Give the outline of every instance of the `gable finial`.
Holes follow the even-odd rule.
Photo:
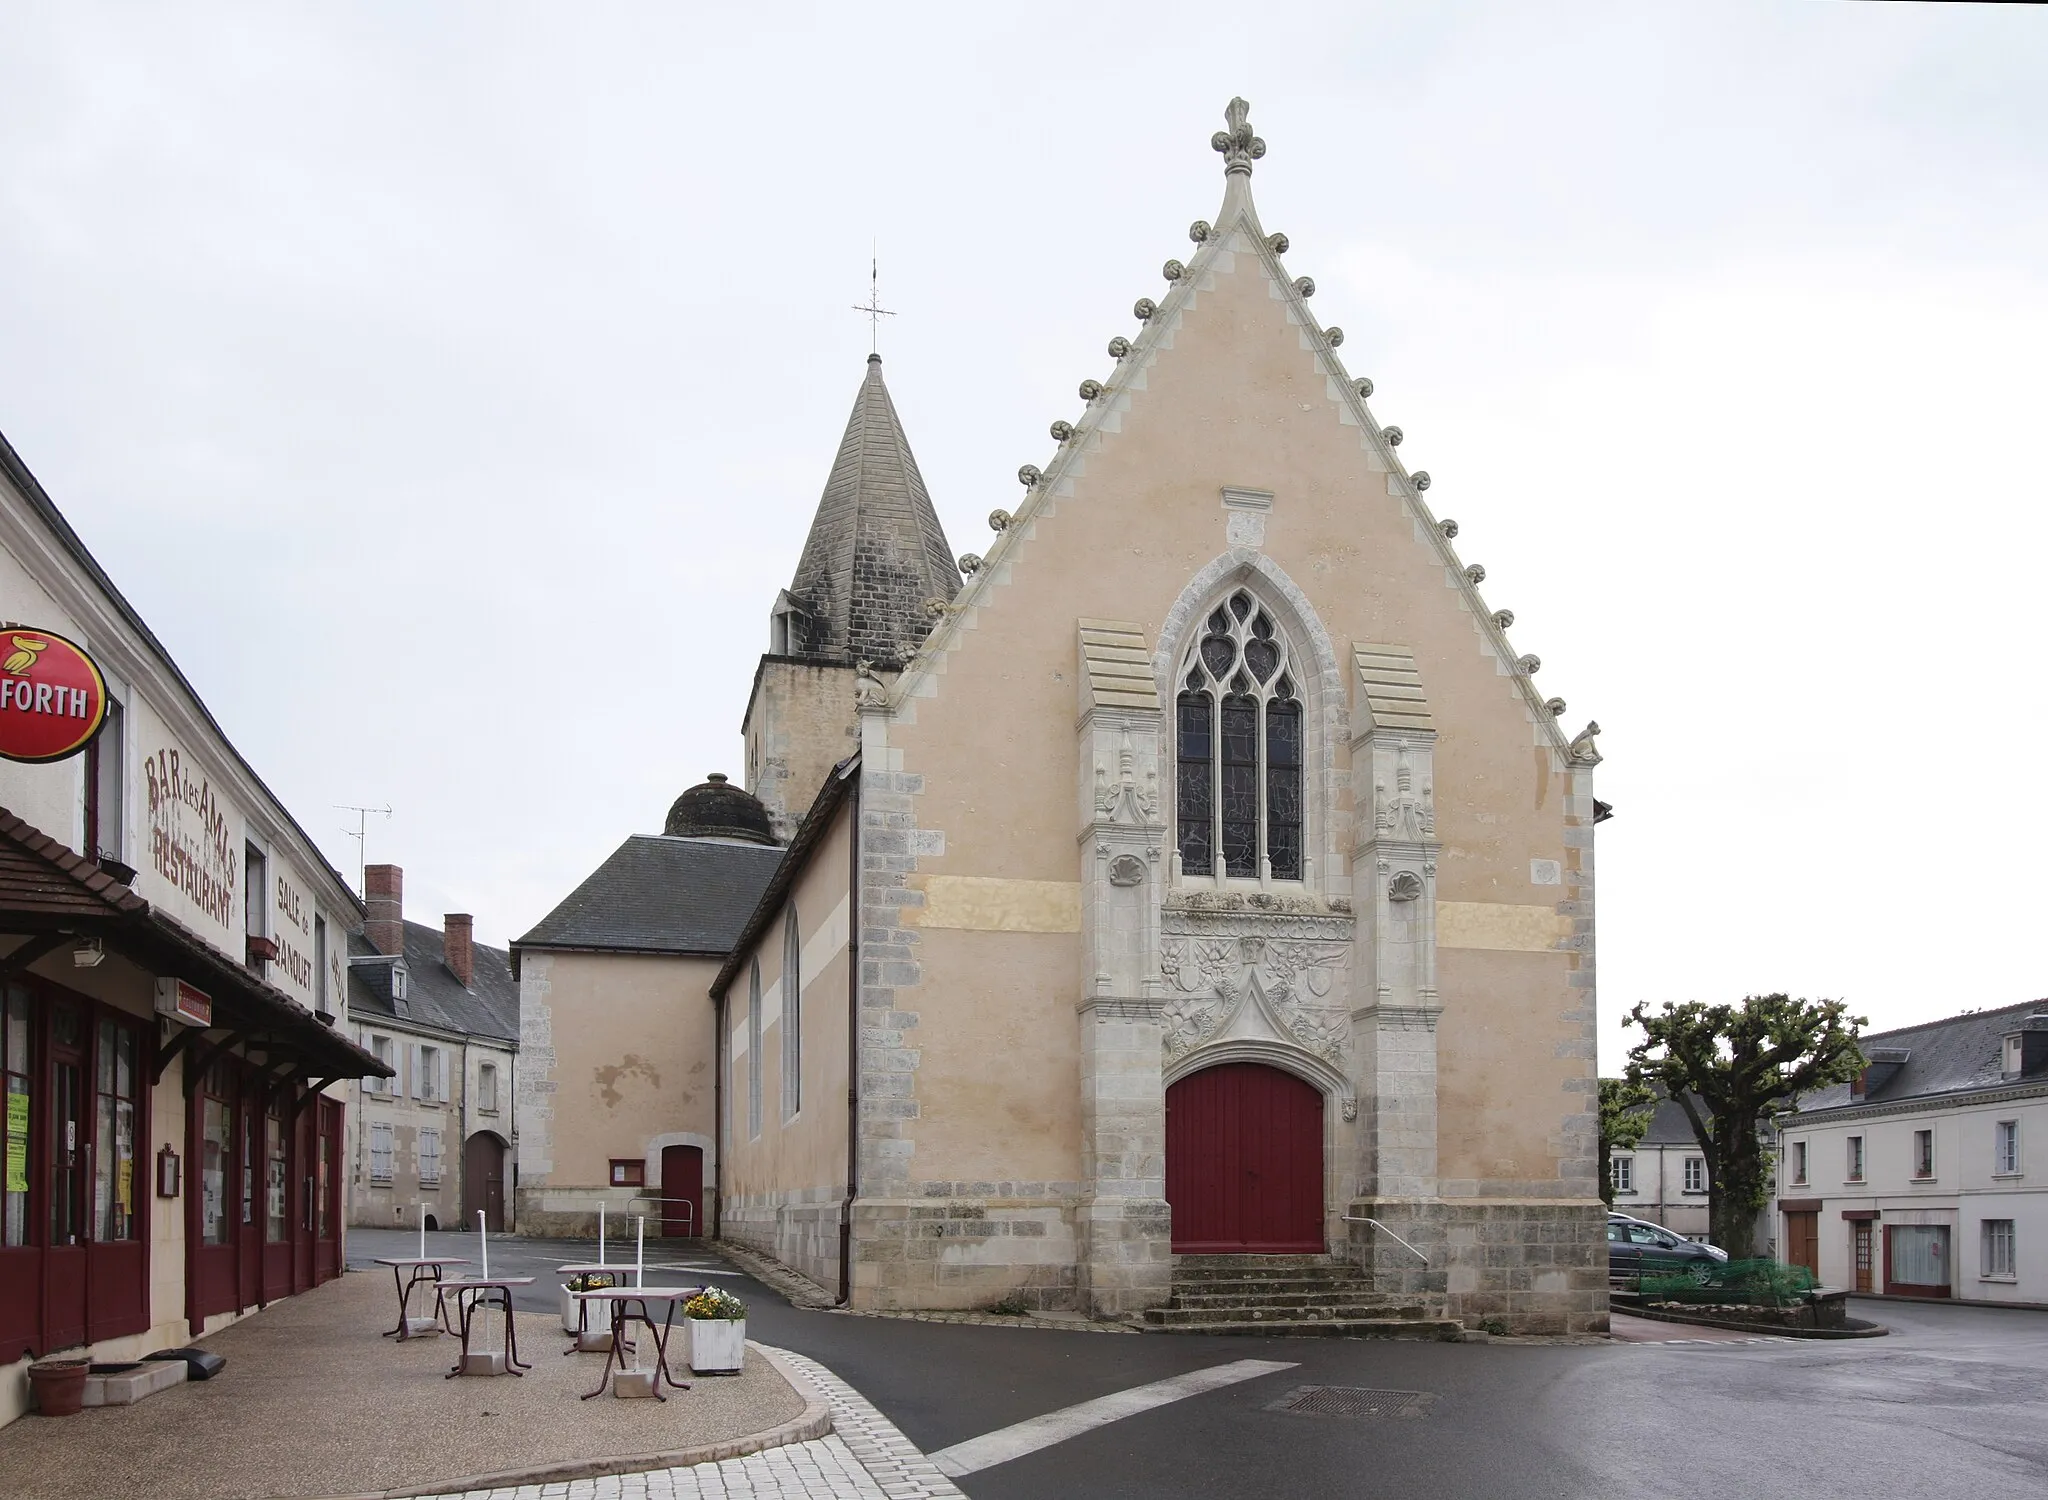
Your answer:
[[[1224,155],[1226,175],[1237,173],[1251,174],[1251,162],[1264,156],[1266,147],[1263,140],[1254,135],[1248,122],[1249,104],[1240,96],[1231,100],[1224,113],[1230,129],[1214,134],[1211,148]]]

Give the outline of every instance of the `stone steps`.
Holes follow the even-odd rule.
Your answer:
[[[1456,1339],[1463,1331],[1456,1322],[1430,1317],[1422,1306],[1391,1304],[1373,1288],[1355,1265],[1326,1255],[1216,1255],[1175,1257],[1171,1292],[1165,1304],[1144,1311],[1147,1330],[1172,1333],[1427,1339]]]
[[[1367,1301],[1335,1302],[1310,1306],[1299,1305],[1275,1308],[1229,1303],[1200,1306],[1173,1305],[1145,1310],[1144,1317],[1149,1326],[1190,1328],[1211,1323],[1272,1322],[1284,1323],[1338,1321],[1413,1321],[1423,1318],[1422,1308]]]
[[[1253,1282],[1204,1282],[1176,1284],[1172,1291],[1171,1304],[1196,1306],[1238,1302],[1272,1307],[1316,1305],[1333,1297],[1353,1297],[1368,1299],[1376,1295],[1361,1278],[1320,1282],[1295,1281]]]
[[[1462,1325],[1452,1319],[1394,1318],[1229,1321],[1182,1325],[1150,1325],[1151,1331],[1185,1334],[1284,1337],[1340,1337],[1374,1339],[1457,1341],[1463,1337]]]

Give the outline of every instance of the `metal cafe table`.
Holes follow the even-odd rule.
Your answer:
[[[610,1308],[611,1347],[597,1388],[581,1397],[584,1401],[603,1394],[610,1382],[614,1364],[623,1373],[627,1371],[623,1351],[626,1346],[625,1329],[630,1322],[645,1325],[657,1348],[657,1359],[649,1392],[658,1400],[666,1400],[659,1389],[664,1378],[673,1389],[689,1390],[689,1382],[678,1381],[668,1368],[667,1348],[677,1303],[702,1291],[700,1286],[639,1286],[606,1288],[570,1293],[584,1302],[603,1302]],[[648,1303],[661,1300],[667,1304],[666,1315],[658,1322],[652,1318]]]
[[[415,1319],[409,1316],[409,1297],[414,1287],[421,1284],[437,1287],[443,1284],[443,1268],[451,1266],[466,1266],[471,1263],[467,1259],[449,1256],[410,1258],[376,1258],[374,1264],[392,1267],[399,1305],[398,1325],[383,1336],[404,1340],[444,1330],[453,1334],[456,1330],[447,1323],[445,1311],[437,1295],[435,1317]]]
[[[505,1327],[503,1357],[503,1370],[487,1369],[479,1373],[510,1373],[521,1375],[532,1366],[518,1359],[512,1300],[512,1289],[532,1285],[535,1277],[512,1277],[468,1278],[438,1282],[437,1300],[445,1316],[446,1300],[452,1295],[456,1303],[462,1347],[457,1362],[448,1373],[447,1379],[467,1373],[472,1354],[470,1346],[475,1315],[480,1307],[502,1309]],[[477,1351],[488,1357],[491,1351]]]
[[[555,1275],[571,1279],[584,1276],[601,1275],[610,1279],[611,1287],[622,1286],[629,1276],[635,1283],[645,1278],[641,1268],[632,1264],[601,1262],[575,1263],[555,1267]],[[588,1304],[578,1302],[577,1325],[574,1330],[564,1329],[572,1338],[571,1347],[563,1352],[570,1354],[580,1351],[585,1337],[592,1331],[587,1328]]]

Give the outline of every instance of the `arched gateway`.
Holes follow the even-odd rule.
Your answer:
[[[1313,1085],[1279,1068],[1248,1062],[1230,1062],[1196,1072],[1171,1085],[1166,1092],[1166,1195],[1172,1211],[1171,1247],[1175,1254],[1320,1253],[1326,1249],[1324,1219],[1324,1097]]]

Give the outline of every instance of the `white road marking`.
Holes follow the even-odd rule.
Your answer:
[[[1121,1419],[1200,1394],[1276,1372],[1297,1368],[1296,1363],[1246,1359],[1147,1384],[1042,1415],[929,1454],[930,1461],[943,1473],[956,1478],[998,1465]]]

